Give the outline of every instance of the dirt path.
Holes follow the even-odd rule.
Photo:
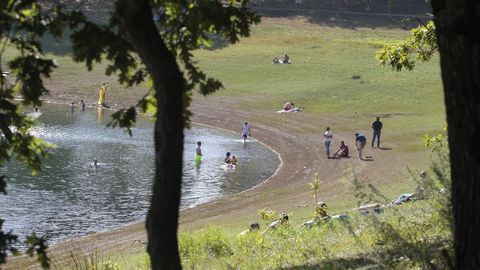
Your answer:
[[[342,196],[348,191],[345,185],[345,179],[350,179],[352,167],[360,178],[373,183],[398,177],[400,170],[410,157],[405,154],[395,152],[395,145],[389,145],[393,151],[372,150],[367,144],[366,155],[373,156],[374,161],[359,161],[354,144],[353,131],[345,133],[335,133],[335,123],[343,123],[344,119],[332,119],[326,116],[305,112],[283,115],[269,109],[254,109],[248,111],[230,108],[235,107],[235,100],[231,98],[195,98],[192,107],[193,121],[219,128],[238,132],[244,120],[248,120],[251,124],[253,137],[267,145],[280,155],[282,162],[277,172],[263,183],[247,191],[219,199],[181,212],[180,229],[198,228],[206,224],[228,223],[229,220],[245,220],[245,227],[251,221],[256,219],[256,211],[263,208],[269,208],[279,212],[291,212],[299,205],[311,204],[311,192],[306,185],[315,172],[323,182],[319,197],[326,201],[333,196]],[[56,245],[50,248],[50,253],[56,263],[70,259],[70,254],[90,254],[95,251],[99,254],[127,254],[144,250],[146,238],[143,222],[114,230],[97,234]],[[343,139],[351,149],[351,158],[339,160],[326,159],[322,136],[323,130],[328,125],[332,127],[334,134],[333,148],[337,147]],[[14,260],[15,264],[10,264],[4,269],[36,269],[36,265],[32,266],[31,261],[23,258]],[[381,168],[397,168],[387,170]]]

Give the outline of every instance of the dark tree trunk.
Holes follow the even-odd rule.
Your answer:
[[[177,234],[182,174],[183,136],[184,123],[183,112],[183,106],[184,80],[174,57],[167,48],[156,28],[152,19],[151,8],[147,0],[118,0],[116,7],[119,20],[131,43],[147,67],[154,81],[157,103],[157,115],[154,138],[155,142],[155,160],[156,172],[153,187],[153,195],[146,223],[148,238],[148,245],[147,250],[150,256],[152,269],[181,269],[178,248]]]
[[[480,152],[478,140],[480,136],[480,1],[474,0],[432,0],[432,5],[440,53],[443,84],[444,88],[448,127],[452,180],[452,201],[454,217],[454,231],[455,263],[457,269],[480,269]]]

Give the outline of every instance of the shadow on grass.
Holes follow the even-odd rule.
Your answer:
[[[336,269],[369,269],[371,270],[380,268],[374,263],[374,261],[368,258],[340,258],[338,259],[326,260],[321,262],[317,264],[310,264],[294,266],[285,268],[280,268],[287,270],[314,270],[323,269],[327,270]]]
[[[383,150],[392,150],[392,148],[390,147],[378,147],[378,149]]]
[[[264,0],[264,1],[252,4],[252,8],[261,15],[265,17],[276,18],[289,18],[304,17],[311,23],[334,27],[339,27],[353,29],[363,27],[373,28],[382,27],[398,28],[401,27],[407,29],[418,26],[418,20],[427,21],[432,18],[426,13],[431,13],[431,6],[427,1],[401,0],[383,1],[379,0],[359,1],[341,1],[319,0],[304,0],[302,4],[294,4],[293,1],[288,2],[277,0]]]

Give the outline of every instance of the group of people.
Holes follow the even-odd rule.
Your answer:
[[[332,217],[327,214],[327,204],[324,202],[318,202],[315,208],[315,216],[312,220],[306,221],[303,225],[307,227],[311,227],[315,225],[319,225],[328,221],[333,218],[333,219],[337,218],[342,219],[346,218],[346,214],[336,215]],[[280,226],[288,225],[289,217],[287,213],[282,213],[279,218],[274,220],[267,226],[267,230],[273,230]],[[243,231],[238,235],[242,236],[251,233],[260,231],[260,225],[258,222],[250,223],[250,229]]]
[[[330,146],[333,138],[333,134],[330,128],[331,127],[327,127],[324,136],[324,140],[326,151],[326,155],[328,159],[332,158],[336,158],[347,157],[349,156],[349,149],[347,145],[341,140],[340,148],[334,153],[333,157],[330,154]],[[372,149],[374,146],[376,140],[377,142],[377,148],[380,148],[380,137],[383,126],[382,122],[380,121],[380,117],[376,117],[376,121],[372,123],[373,134],[372,145]],[[367,140],[365,135],[362,133],[355,133],[355,142],[359,155],[359,157],[362,161],[363,157],[362,152],[366,145]]]
[[[289,64],[291,63],[290,58],[287,53],[285,53],[284,57],[281,61],[278,57],[275,56],[272,60],[272,63],[275,64]]]
[[[236,157],[229,152],[228,153],[227,151],[226,156],[224,159],[225,164],[228,166],[235,166],[237,165],[237,161],[238,161]]]
[[[81,100],[80,101],[80,105],[81,111],[85,111],[86,107],[86,105],[83,99]],[[73,101],[71,104],[71,112],[74,112],[75,104]]]
[[[349,157],[349,149],[348,147],[342,139],[339,149],[333,154],[333,156],[330,155],[330,146],[333,138],[333,134],[330,128],[331,127],[327,127],[325,132],[324,135],[324,139],[326,150],[326,154],[328,159],[332,158],[336,158]]]
[[[98,99],[98,105],[104,108],[111,108],[106,104],[105,100],[106,92],[107,87],[105,82],[103,82],[99,90]],[[80,101],[80,105],[81,111],[85,111],[86,107],[86,104],[83,99],[81,100]],[[71,112],[74,112],[75,104],[73,101],[71,104]]]
[[[245,121],[240,132],[243,138],[243,144],[245,148],[246,146],[246,142],[248,137],[251,136],[251,131],[249,123]],[[232,167],[237,165],[238,160],[236,156],[230,154],[232,153],[226,151],[226,155],[224,159],[224,163],[229,167]],[[197,144],[195,152],[195,161],[198,165],[202,160],[203,152],[202,154],[201,144],[200,140]]]

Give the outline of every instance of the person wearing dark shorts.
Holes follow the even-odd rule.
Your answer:
[[[246,144],[246,140],[248,136],[251,136],[250,127],[248,123],[249,122],[244,122],[244,126],[243,124],[242,128],[241,132],[240,132],[243,137],[243,143],[245,147]]]
[[[372,144],[371,144],[373,148],[374,146],[375,139],[377,139],[377,148],[381,147],[380,146],[380,140],[381,130],[383,126],[381,121],[379,117],[376,117],[376,121],[372,123],[373,135]]]

